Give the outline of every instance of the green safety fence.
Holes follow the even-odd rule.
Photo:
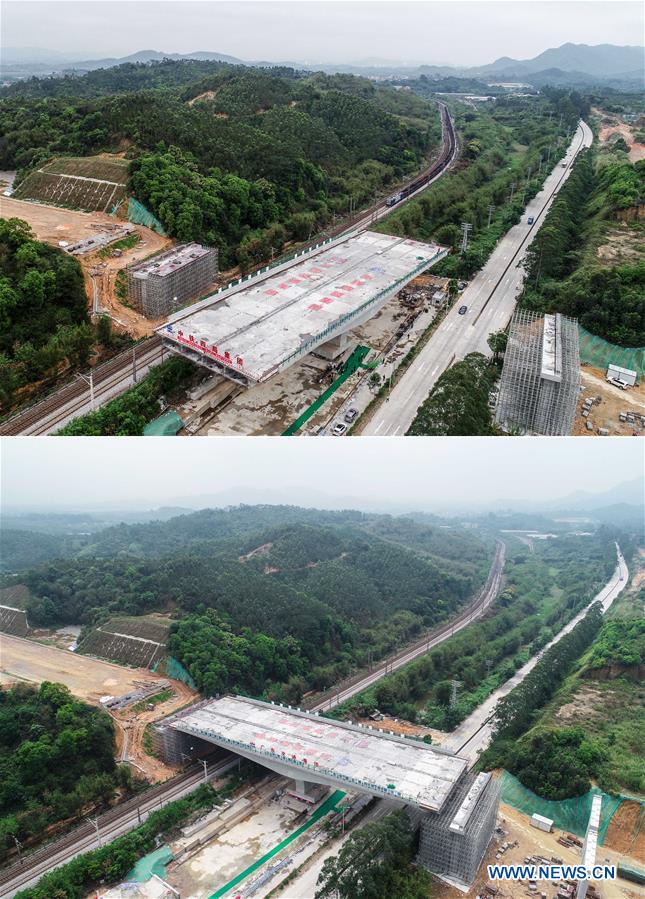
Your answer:
[[[321,407],[336,391],[359,367],[372,367],[369,365],[363,366],[363,361],[365,357],[370,351],[369,347],[358,345],[354,350],[346,362],[340,375],[299,417],[284,431],[282,436],[293,436]]]
[[[315,823],[328,813],[337,810],[340,803],[346,794],[342,790],[337,790],[317,809],[305,823],[259,859],[211,895],[208,899],[218,899],[257,870],[269,860],[304,833]]]
[[[176,411],[170,410],[147,424],[144,428],[143,432],[143,436],[175,436],[179,430],[183,427],[183,421]]]
[[[143,883],[151,879],[152,875],[155,874],[163,879],[165,876],[165,868],[168,863],[174,859],[174,855],[169,846],[164,845],[139,859],[133,868],[126,877],[126,882],[132,882]]]
[[[599,844],[603,843],[606,831],[613,815],[625,797],[609,795],[596,788],[579,797],[556,801],[543,799],[524,786],[509,772],[503,771],[501,777],[502,790],[501,795],[502,801],[528,816],[536,813],[553,820],[556,828],[584,838],[586,831],[594,795],[602,795],[601,824],[599,831]]]
[[[161,665],[165,671],[166,676],[182,682],[196,691],[197,687],[192,677],[182,664],[172,656],[169,656],[164,659],[159,660],[152,669],[155,674]]]
[[[130,197],[128,201],[128,209],[127,218],[131,223],[143,225],[166,237],[167,233],[160,222],[146,207],[133,197]]]
[[[635,348],[626,348],[609,343],[602,338],[592,334],[578,324],[580,358],[582,362],[604,370],[611,364],[638,372],[639,379],[645,373],[645,347]]]

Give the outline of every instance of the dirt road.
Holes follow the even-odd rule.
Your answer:
[[[74,695],[91,703],[98,704],[102,696],[123,694],[136,688],[135,681],[158,681],[159,677],[146,669],[127,668],[21,638],[0,634],[0,683],[4,684],[19,681],[25,681],[38,684],[46,680],[65,684]]]
[[[122,304],[115,294],[116,273],[127,266],[162,250],[171,244],[171,240],[144,226],[138,224],[135,229],[140,237],[139,243],[131,249],[125,249],[120,257],[100,258],[97,253],[77,257],[83,270],[89,307],[93,308],[93,280],[89,272],[100,267],[100,272],[96,277],[100,310],[108,313],[119,330],[125,330],[137,338],[150,335],[162,320],[157,321],[149,320],[134,310]],[[81,212],[12,198],[0,197],[0,218],[20,218],[29,224],[37,239],[58,247],[61,240],[72,243],[97,233],[102,225],[112,227],[119,223],[119,219],[101,212]]]

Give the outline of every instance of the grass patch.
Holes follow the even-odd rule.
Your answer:
[[[133,707],[134,711],[139,712],[146,710],[150,704],[154,706],[164,702],[171,698],[174,694],[174,691],[170,688],[168,688],[155,695],[150,697],[145,700],[138,703]]]
[[[111,257],[115,249],[125,250],[134,248],[141,240],[139,233],[135,233],[127,236],[105,247],[98,251],[97,255],[103,259]]]

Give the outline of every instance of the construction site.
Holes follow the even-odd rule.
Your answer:
[[[580,367],[577,322],[560,314],[543,315],[527,310],[516,310],[512,320],[500,383],[495,415],[498,422],[505,431],[510,433],[555,436],[569,435],[572,431],[580,382]]]
[[[131,266],[127,270],[127,295],[130,302],[148,318],[156,319],[170,314],[201,295],[214,284],[218,271],[218,254],[216,249],[192,243],[173,247],[150,259]]]
[[[447,255],[445,248],[372,232],[364,232],[356,236],[341,239],[307,254],[304,259],[269,277],[251,281],[248,287],[236,290],[229,300],[228,291],[221,292],[171,317],[159,333],[168,349],[244,386],[266,381],[312,352],[327,360],[337,359],[348,347],[346,332],[375,314],[384,303],[416,276]]]

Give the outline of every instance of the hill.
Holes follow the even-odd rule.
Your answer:
[[[483,75],[508,76],[520,76],[539,73],[549,70],[559,70],[563,72],[582,73],[600,79],[612,76],[621,76],[627,73],[642,72],[645,61],[645,48],[637,46],[620,46],[605,44],[591,46],[584,44],[566,43],[556,48],[550,48],[530,59],[520,60],[507,57],[503,57],[487,65],[470,70]]]
[[[81,550],[63,544],[69,556],[38,563],[37,548],[44,543],[43,553],[57,549],[27,534],[33,564],[22,579],[30,592],[26,610],[31,626],[57,626],[68,622],[110,630],[109,618],[159,613],[176,621],[169,642],[171,652],[186,664],[201,689],[235,688],[297,697],[308,688],[324,688],[349,672],[351,667],[382,656],[458,610],[484,583],[493,553],[492,541],[470,530],[418,523],[410,519],[348,512],[324,512],[297,508],[259,506],[197,512],[166,521],[139,525],[123,525],[90,535]],[[213,645],[237,657],[229,676],[211,666],[221,657],[213,655]],[[11,552],[19,557],[20,538],[16,531]],[[248,659],[240,669],[239,658]]]
[[[245,270],[281,251],[287,241],[302,241],[324,228],[353,204],[358,209],[422,166],[441,141],[441,127],[436,103],[352,76],[315,75],[284,68],[263,70],[211,61],[184,59],[102,68],[81,77],[31,79],[3,89],[0,107],[0,128],[7,138],[0,145],[0,167],[19,169],[15,189],[30,191],[30,181],[55,177],[40,171],[52,157],[94,157],[102,153],[124,153],[130,164],[128,190],[159,218],[169,235],[181,241],[195,240],[218,247],[220,268],[225,269],[237,263]]]

